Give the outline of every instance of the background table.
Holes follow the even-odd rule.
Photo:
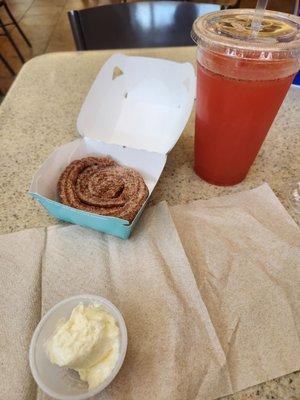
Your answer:
[[[82,103],[93,80],[106,59],[113,54],[112,50],[80,53],[57,53],[44,55],[31,60],[24,66],[0,108],[0,233],[11,232],[26,228],[48,226],[58,222],[49,216],[43,209],[26,194],[33,175],[49,154],[58,146],[79,137],[76,131],[76,120]],[[192,113],[183,135],[169,155],[165,169],[157,186],[153,193],[150,205],[165,199],[171,205],[202,199],[252,188],[264,182],[268,183],[294,218],[299,221],[299,216],[293,211],[286,197],[289,185],[299,179],[300,141],[299,137],[300,121],[300,89],[291,89],[248,176],[241,184],[227,188],[210,185],[198,178],[193,171],[193,147],[194,113]],[[272,399],[295,400],[300,398],[300,373],[295,373],[249,389],[226,399],[244,400],[249,399]],[[166,58],[181,62],[188,61],[195,64],[195,47],[148,49],[122,51],[127,54],[153,56]]]

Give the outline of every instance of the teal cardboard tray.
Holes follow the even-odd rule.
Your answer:
[[[124,239],[128,238],[141,215],[148,200],[148,198],[132,222],[82,211],[60,203],[57,194],[57,184],[59,177],[68,164],[74,160],[90,156],[110,156],[120,164],[137,170],[142,176],[149,190],[149,198],[154,189],[164,168],[167,158],[167,154],[177,142],[189,118],[194,103],[196,78],[192,65],[188,63],[180,63],[156,58],[132,57],[116,54],[108,59],[98,74],[83,104],[77,120],[77,129],[82,138],[60,146],[50,155],[34,176],[29,192],[52,216],[60,220],[80,225]]]

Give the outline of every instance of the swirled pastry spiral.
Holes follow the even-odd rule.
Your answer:
[[[89,157],[71,162],[62,173],[59,179],[57,187],[61,202],[66,205],[85,211],[107,216],[112,216],[121,218],[131,222],[149,195],[148,189],[141,175],[133,169],[121,166],[109,157]]]

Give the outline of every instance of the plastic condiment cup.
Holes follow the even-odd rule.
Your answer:
[[[127,329],[122,315],[118,309],[108,300],[99,296],[85,294],[87,295],[79,295],[65,299],[57,304],[46,313],[37,326],[33,335],[30,346],[29,355],[30,368],[33,376],[36,382],[42,391],[53,398],[60,400],[82,400],[87,399],[103,391],[112,381],[120,370],[124,360],[127,348]],[[55,330],[59,322],[63,320],[68,320],[73,309],[80,303],[86,306],[92,304],[100,305],[106,311],[114,317],[120,330],[120,348],[119,357],[116,364],[111,373],[97,388],[90,390],[85,382],[82,382],[76,372],[70,369],[60,367],[51,363],[46,353],[45,343]]]

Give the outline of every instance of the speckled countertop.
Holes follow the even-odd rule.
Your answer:
[[[43,161],[56,147],[77,137],[76,120],[82,103],[92,82],[100,68],[108,57],[112,54],[112,50],[80,53],[57,53],[44,55],[31,60],[24,66],[0,108],[0,233],[11,232],[26,228],[48,226],[58,222],[46,214],[44,210],[26,195],[33,175]],[[182,136],[170,154],[163,174],[153,193],[151,203],[166,200],[172,205],[202,198],[207,198],[252,188],[267,181],[294,219],[299,221],[299,217],[288,202],[288,192],[291,184],[300,178],[299,164],[300,156],[300,89],[291,89],[252,168],[244,182],[233,187],[224,188],[210,185],[199,179],[192,170],[193,156],[194,113],[191,117]],[[223,399],[230,400],[262,399],[293,400],[300,399],[300,373],[294,373],[254,387]],[[195,48],[167,48],[123,51],[127,54],[155,56],[182,62],[187,61],[195,63]]]

